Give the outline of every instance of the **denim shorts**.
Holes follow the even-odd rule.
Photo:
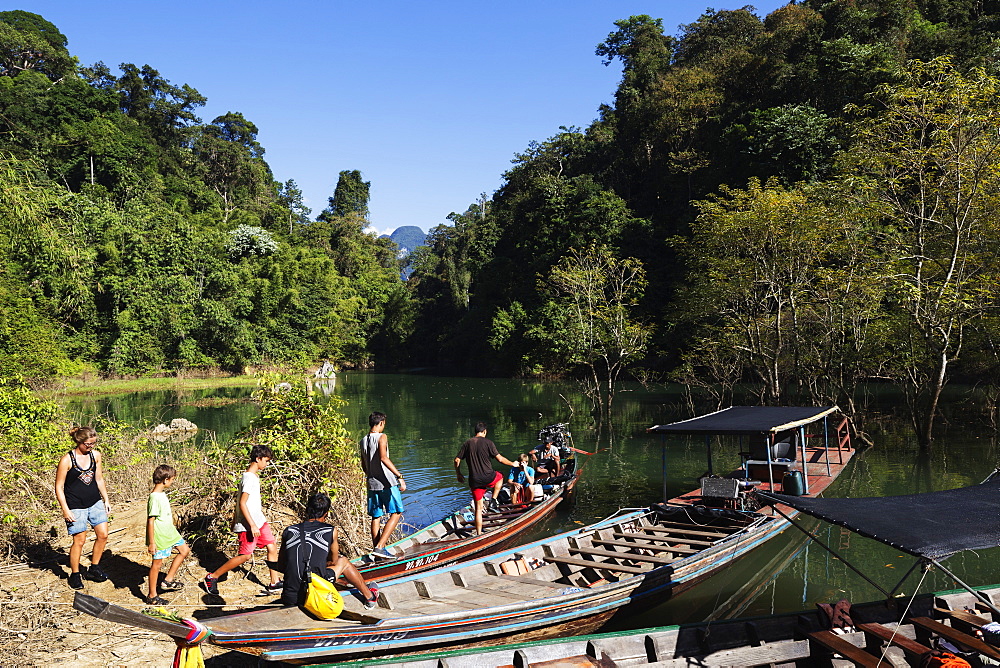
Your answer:
[[[166,548],[157,550],[154,553],[152,557],[153,560],[161,560],[169,557],[174,547],[186,544],[183,538],[177,540],[174,544]]]
[[[66,521],[68,534],[72,536],[86,531],[88,524],[92,527],[108,522],[108,517],[106,507],[104,501],[100,500],[91,507],[82,509],[70,509],[74,517],[73,523]]]
[[[368,514],[373,518],[377,518],[386,513],[404,513],[404,507],[401,495],[398,486],[392,486],[386,489],[376,491],[368,490]]]

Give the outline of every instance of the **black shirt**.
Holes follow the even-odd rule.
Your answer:
[[[79,465],[84,461],[84,457],[77,458],[74,452],[70,450],[69,455],[71,462],[70,468],[67,472],[63,488],[68,507],[72,510],[86,509],[91,507],[102,499],[100,491],[97,484],[96,477],[97,468],[95,455],[91,452],[86,455],[86,460],[89,460],[89,466],[85,469]]]
[[[281,601],[287,605],[301,605],[305,601],[307,588],[303,583],[307,573],[315,573],[332,581],[335,579],[332,571],[327,568],[334,527],[328,523],[315,520],[309,520],[287,527],[282,534],[282,540],[276,569],[284,573],[284,585]]]
[[[496,473],[492,467],[491,461],[498,453],[496,446],[492,441],[484,437],[477,437],[469,438],[462,446],[456,458],[466,460],[469,470],[469,483],[470,489],[483,489],[491,486],[495,478]]]

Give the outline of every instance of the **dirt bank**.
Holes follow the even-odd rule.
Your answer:
[[[72,610],[73,591],[67,584],[69,539],[65,534],[65,526],[52,525],[54,535],[31,563],[0,567],[0,666],[171,666],[174,643],[161,635],[102,621]],[[113,508],[112,532],[102,563],[111,580],[101,583],[86,582],[85,592],[122,606],[140,610],[146,607],[143,599],[150,560],[145,544],[146,503],[145,499]],[[197,586],[208,568],[217,568],[229,555],[212,550],[193,553],[182,567],[179,579],[187,585],[183,590],[162,595],[170,602],[167,606],[185,616],[221,601],[207,595]],[[260,551],[254,562],[248,562],[249,571],[233,571],[219,584],[225,610],[234,611],[267,603],[273,599],[257,596],[268,576]],[[204,645],[207,666],[256,666],[258,659]],[[291,517],[272,517],[272,525],[278,534]],[[88,565],[92,539],[84,551],[83,565]],[[226,551],[235,555],[235,541]]]

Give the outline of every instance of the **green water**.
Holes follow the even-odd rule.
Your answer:
[[[586,403],[572,385],[501,379],[477,379],[345,372],[324,389],[348,401],[348,416],[358,439],[367,431],[367,416],[373,409],[386,412],[390,454],[407,481],[405,521],[415,527],[429,523],[468,501],[468,491],[454,479],[453,458],[476,421],[485,419],[501,453],[510,458],[536,444],[538,428],[556,422],[569,422],[577,448],[598,454],[577,456],[585,471],[574,508],[561,512],[539,530],[548,534],[588,524],[623,507],[641,507],[663,498],[663,465],[666,461],[666,493],[669,498],[694,488],[707,468],[704,439],[687,437],[663,439],[645,434],[646,427],[686,417],[679,388],[646,389],[633,385],[617,395],[613,425],[596,428],[586,411]],[[624,628],[699,621],[716,614],[745,616],[794,611],[842,598],[862,602],[879,598],[879,591],[792,528],[751,555],[729,565],[707,582],[652,610],[619,623]],[[998,460],[996,433],[993,427],[952,417],[939,431],[935,452],[923,460],[904,423],[890,414],[899,401],[890,396],[880,399],[888,416],[865,425],[876,446],[859,454],[826,496],[883,496],[946,489],[977,483],[988,475]],[[184,416],[225,442],[254,416],[254,405],[240,401],[250,390],[227,388],[216,391],[142,393],[68,404],[82,419],[101,413],[145,427]],[[826,542],[886,589],[892,588],[913,562],[885,545],[816,522],[812,525]],[[972,586],[1000,582],[1000,549],[956,555],[946,565]],[[715,444],[715,471],[727,471],[739,466],[738,443],[724,440]],[[920,586],[920,592],[955,588],[955,582],[932,570]],[[922,574],[917,571],[902,589],[912,594]]]

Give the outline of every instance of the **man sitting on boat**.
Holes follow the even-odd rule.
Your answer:
[[[560,462],[561,458],[560,449],[556,444],[554,435],[546,435],[543,443],[541,443],[532,451],[532,459],[538,462],[536,469],[538,478],[543,478],[553,476],[558,476],[561,471],[561,467]]]
[[[276,569],[284,573],[284,587],[280,601],[286,605],[301,605],[305,602],[310,572],[332,581],[342,576],[359,591],[364,600],[364,608],[374,608],[378,599],[378,588],[373,584],[367,585],[355,566],[345,557],[339,554],[338,528],[326,523],[332,501],[326,494],[318,493],[310,497],[303,515],[304,521],[286,528],[283,533]]]
[[[475,425],[475,435],[462,445],[454,461],[457,481],[464,484],[465,480],[460,467],[463,459],[467,460],[469,471],[469,485],[474,502],[475,516],[475,531],[477,536],[482,533],[483,499],[487,490],[493,490],[488,510],[499,513],[499,506],[496,499],[503,485],[503,476],[492,468],[491,458],[511,467],[514,462],[499,454],[494,443],[486,438],[487,424],[481,421]]]

